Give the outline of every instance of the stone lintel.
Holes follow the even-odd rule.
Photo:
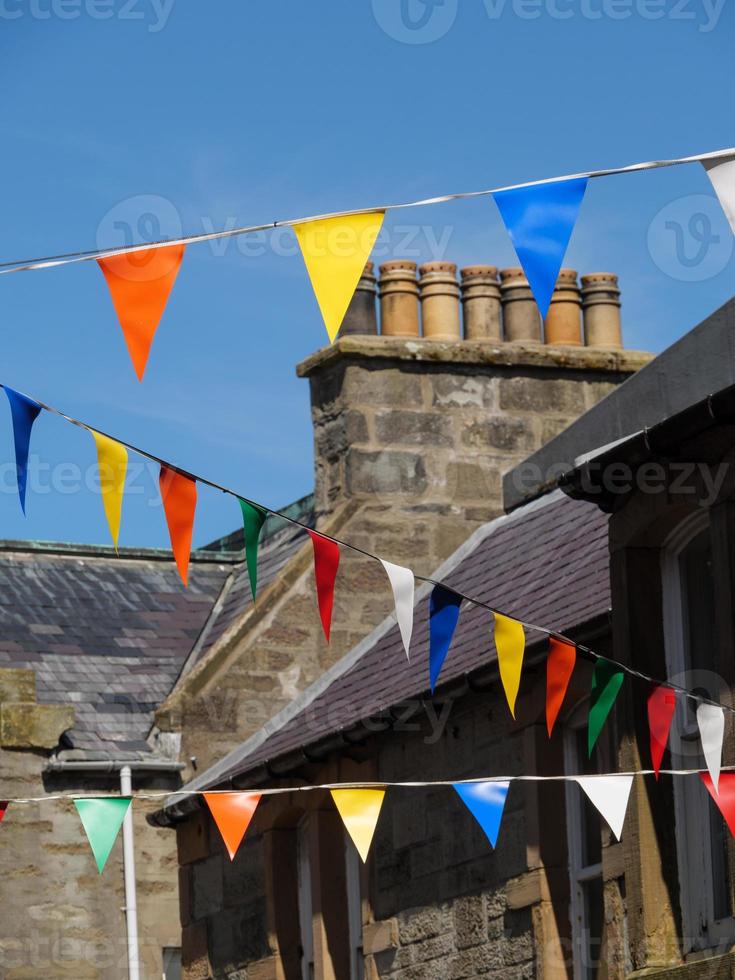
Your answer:
[[[650,362],[655,355],[646,352],[623,349],[563,346],[515,342],[492,343],[485,341],[467,341],[441,342],[423,339],[406,339],[390,337],[347,336],[309,356],[296,367],[298,377],[308,377],[317,370],[341,359],[389,360],[440,365],[467,365],[507,367],[520,367],[591,372],[634,373]]]
[[[34,748],[52,749],[56,747],[62,734],[74,726],[75,712],[73,706],[47,705],[40,705],[34,702],[5,702],[0,705],[0,746],[7,748],[25,749]]]

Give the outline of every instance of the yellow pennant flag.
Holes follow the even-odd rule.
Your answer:
[[[121,517],[121,512],[129,454],[123,445],[90,429],[96,444],[100,477],[100,487],[106,516],[115,548],[117,551]]]
[[[377,211],[304,222],[293,226],[331,343],[335,339],[381,228],[385,212]]]
[[[330,791],[345,826],[358,851],[363,862],[366,862],[385,795],[385,789],[340,789]]]
[[[519,622],[495,612],[494,617],[495,621],[494,634],[501,679],[512,716],[515,718],[515,705],[519,688],[525,648],[525,634],[523,626]]]

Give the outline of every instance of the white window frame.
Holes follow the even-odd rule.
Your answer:
[[[297,866],[298,900],[301,953],[301,966],[302,980],[313,980],[315,975],[314,954],[313,921],[312,880],[310,853],[310,820],[308,812],[302,818],[297,826]]]
[[[350,958],[350,980],[364,980],[364,960],[362,926],[361,862],[356,847],[349,836],[345,831],[344,840],[344,852]]]
[[[721,943],[735,941],[735,918],[731,916],[721,919],[715,918],[714,903],[710,799],[700,780],[692,776],[673,779],[676,847],[683,931],[682,941],[684,954],[713,948]],[[687,546],[704,531],[711,528],[708,512],[702,510],[681,523],[665,542],[661,557],[664,637],[668,678],[675,679],[697,668],[690,663],[687,649],[686,610],[683,605],[680,559]],[[669,740],[672,760],[682,759],[683,734],[687,724],[683,699],[677,697],[676,713]],[[690,753],[683,758],[687,768],[694,768]]]
[[[570,879],[570,918],[573,948],[573,980],[586,980],[586,964],[582,963],[581,952],[590,948],[584,889],[586,884],[602,877],[602,862],[585,865],[583,855],[583,813],[584,799],[582,787],[568,779],[565,783],[568,862]],[[578,734],[586,725],[586,718],[582,717],[587,708],[587,698],[574,709],[571,720],[564,728],[564,762],[566,775],[578,775],[582,773],[582,761],[579,757],[577,740]]]

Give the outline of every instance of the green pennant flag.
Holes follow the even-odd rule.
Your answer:
[[[110,797],[108,798],[87,798],[75,799],[74,802],[97,863],[98,871],[102,873],[131,802],[132,797]]]
[[[596,661],[593,674],[588,721],[588,752],[590,756],[622,685],[625,673],[618,666],[603,658]]]
[[[265,511],[239,498],[244,526],[246,559],[252,596],[255,602],[257,585],[257,558],[259,537],[264,523],[268,515]]]

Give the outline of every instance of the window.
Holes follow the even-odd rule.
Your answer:
[[[674,682],[721,701],[724,693],[715,670],[714,653],[715,645],[714,576],[710,523],[705,512],[684,522],[668,540],[662,562],[665,640],[668,677]],[[735,938],[735,926],[729,882],[730,872],[725,825],[698,777],[683,777],[673,781],[675,812],[677,853],[685,953],[713,947],[722,941]],[[696,716],[696,704],[689,699],[679,698],[669,741],[673,768],[704,768]]]
[[[182,974],[181,949],[174,947],[164,947],[162,953],[162,980],[181,980]]]
[[[567,832],[570,878],[570,915],[572,931],[574,980],[596,980],[600,966],[604,924],[604,898],[602,872],[602,844],[600,816],[581,788],[574,782],[566,781]],[[586,701],[575,712],[565,732],[565,769],[568,774],[593,774],[596,770],[594,760],[588,760],[586,719],[587,705]]]
[[[312,888],[309,839],[309,818],[307,813],[300,822],[297,829],[298,906],[301,943],[301,958],[302,980],[311,980],[314,976],[314,960],[312,910]]]

